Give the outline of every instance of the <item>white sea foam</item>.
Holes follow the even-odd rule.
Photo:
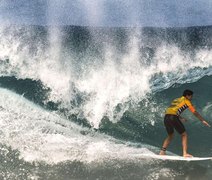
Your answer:
[[[130,147],[126,144],[125,144],[105,135],[101,135],[97,133],[91,132],[89,130],[76,125],[66,120],[51,112],[51,113],[35,105],[24,98],[23,97],[5,89],[0,89],[1,98],[0,99],[0,143],[8,146],[19,151],[20,153],[20,157],[27,161],[44,161],[47,163],[55,163],[67,161],[78,161],[86,163],[99,162],[106,160],[110,161],[110,159],[124,159],[126,160],[130,158],[130,154],[141,153],[151,153],[148,149],[149,146],[145,145],[141,148]],[[87,131],[87,135],[81,134],[81,131]]]
[[[126,53],[119,56],[113,46],[107,45],[103,46],[102,54],[104,63],[96,67],[98,59],[93,54],[93,65],[85,67],[86,75],[80,76],[75,74],[75,67],[73,62],[77,61],[70,54],[66,56],[67,52],[62,52],[61,38],[62,34],[56,29],[49,30],[49,41],[46,46],[39,38],[35,36],[35,31],[29,28],[17,27],[10,27],[1,27],[0,32],[0,76],[15,76],[18,78],[27,78],[39,80],[47,87],[52,89],[48,100],[58,101],[62,102],[64,106],[72,112],[78,113],[89,121],[95,128],[99,127],[102,118],[107,115],[112,122],[117,122],[128,107],[126,102],[130,101],[136,103],[140,101],[148,92],[161,90],[169,87],[175,83],[185,83],[195,81],[206,75],[211,75],[210,69],[212,64],[210,50],[199,50],[191,56],[174,45],[163,44],[157,48],[154,56],[147,65],[139,49],[143,46],[141,36],[136,29],[129,37],[128,49]],[[73,110],[73,106],[69,107],[70,100],[75,98],[73,92],[73,84],[78,91],[84,93],[86,97],[80,106]],[[119,104],[123,105],[120,111],[114,114],[115,107]],[[36,46],[31,39],[34,35],[36,38]],[[116,59],[118,55],[120,59],[118,63]]]

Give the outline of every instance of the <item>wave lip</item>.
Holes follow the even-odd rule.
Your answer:
[[[114,123],[118,122],[131,105],[136,105],[148,96],[149,93],[162,91],[177,83],[183,84],[196,81],[201,78],[207,75],[211,75],[211,63],[210,59],[212,46],[209,40],[211,36],[211,27],[173,28],[111,28],[71,27],[67,26],[57,27],[27,26],[11,26],[0,28],[0,76],[14,76],[18,79],[29,79],[42,82],[40,83],[49,90],[47,102],[52,102],[59,104],[58,108],[69,113],[67,116],[74,114],[82,119],[86,119],[91,126],[99,128],[103,118],[106,116]]]

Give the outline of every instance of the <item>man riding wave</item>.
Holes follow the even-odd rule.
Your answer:
[[[187,134],[184,126],[182,122],[180,121],[185,121],[185,119],[180,116],[183,111],[188,108],[204,125],[210,127],[210,126],[204,118],[197,112],[195,108],[192,104],[191,101],[193,96],[193,92],[190,90],[186,90],[183,92],[183,96],[172,101],[171,105],[166,109],[164,120],[164,125],[165,125],[168,136],[164,141],[163,145],[160,152],[160,155],[165,155],[165,152],[168,146],[173,138],[174,134],[174,129],[181,135],[182,139],[183,156],[186,157],[192,157],[192,155],[187,152]]]

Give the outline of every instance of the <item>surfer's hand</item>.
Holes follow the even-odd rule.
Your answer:
[[[206,121],[202,121],[202,123],[206,126],[211,127]]]

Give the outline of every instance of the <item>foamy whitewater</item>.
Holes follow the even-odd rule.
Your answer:
[[[46,26],[30,25],[12,25],[4,22],[0,28],[0,162],[0,179],[62,179],[146,179],[211,179],[211,162],[185,162],[167,161],[148,159],[140,159],[138,154],[148,154],[159,153],[162,142],[166,135],[163,123],[163,118],[165,109],[173,99],[182,95],[183,90],[188,88],[194,91],[193,103],[198,111],[212,124],[211,116],[212,104],[212,59],[212,27],[158,28],[151,27],[141,28],[74,26],[58,25],[59,19],[53,17],[57,9],[52,3],[47,12],[50,24],[55,24]],[[187,111],[184,115],[189,121],[185,124],[189,137],[189,152],[196,156],[212,156],[211,129],[202,126],[198,120]],[[96,24],[102,20],[94,17],[103,15],[87,0],[85,4],[86,13],[90,14],[89,24]],[[168,154],[181,155],[181,145],[180,136],[176,135],[174,142],[170,146]],[[101,3],[97,3],[96,7],[102,7]]]

